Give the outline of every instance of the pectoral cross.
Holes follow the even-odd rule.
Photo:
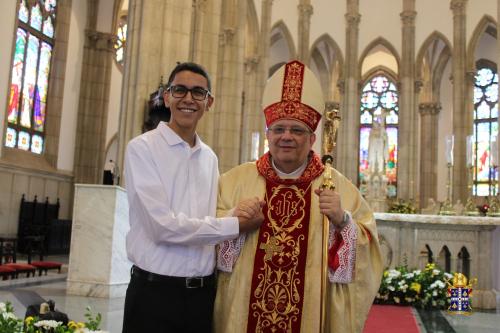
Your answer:
[[[265,250],[264,262],[270,260],[275,252],[280,252],[284,249],[284,245],[277,245],[277,241],[275,237],[273,236],[269,238],[267,243],[261,243],[259,248]]]

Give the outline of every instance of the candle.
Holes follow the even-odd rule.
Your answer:
[[[494,167],[498,166],[498,148],[497,141],[491,141],[490,151],[491,155],[491,157],[490,162],[492,167]]]
[[[447,135],[446,138],[446,158],[447,164],[452,166],[453,164],[453,154],[454,136],[452,135]]]
[[[466,139],[466,155],[467,167],[469,168],[473,166],[473,142],[474,144],[473,139],[474,141],[473,135],[469,135]]]

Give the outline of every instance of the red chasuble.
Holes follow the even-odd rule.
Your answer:
[[[307,254],[307,244],[309,228],[311,196],[312,191],[311,186],[313,180],[322,174],[324,168],[317,154],[312,154],[306,169],[299,179],[280,179],[272,168],[269,153],[261,157],[257,162],[257,168],[259,172],[266,180],[265,205],[263,209],[265,219],[260,228],[258,243],[255,256],[250,299],[247,332],[299,332],[301,326],[302,308],[304,292],[305,266]]]

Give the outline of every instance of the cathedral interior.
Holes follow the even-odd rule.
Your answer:
[[[388,266],[399,265],[406,255],[414,265],[424,265],[431,251],[440,264],[461,268],[469,267],[471,275],[480,272],[485,254],[500,254],[500,211],[498,199],[498,81],[500,0],[118,0],[2,0],[0,4],[0,35],[5,44],[0,50],[0,213],[0,237],[22,238],[30,213],[35,224],[47,223],[53,226],[53,243],[44,243],[58,255],[68,255],[70,226],[75,214],[75,184],[111,184],[126,188],[122,175],[126,142],[170,118],[161,98],[168,75],[177,62],[191,61],[203,65],[210,73],[215,104],[199,122],[197,133],[217,154],[221,174],[239,164],[255,160],[268,150],[262,100],[266,80],[281,66],[294,58],[306,64],[320,80],[326,112],[334,110],[341,116],[334,152],[334,167],[358,187],[377,213]],[[414,237],[387,222],[397,218],[386,215],[394,205],[412,209],[418,215],[450,216],[449,227],[425,229],[429,238],[416,242],[410,250],[390,237]],[[500,287],[500,260],[492,263],[487,277],[480,279],[481,288],[493,291],[493,304]],[[120,301],[112,300],[104,304],[95,301],[110,323],[120,317]],[[315,152],[323,154],[325,119],[316,130]],[[482,220],[466,230],[456,226]],[[479,243],[486,238],[489,248],[483,249]],[[43,210],[43,223],[34,216]],[[56,283],[62,284],[61,275],[55,275]],[[498,317],[486,321],[499,324]],[[0,290],[0,298],[9,296]],[[404,217],[397,223],[408,223]],[[67,263],[68,257],[57,257]]]

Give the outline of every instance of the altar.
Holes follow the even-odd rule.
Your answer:
[[[381,248],[385,267],[393,268],[406,263],[409,268],[423,269],[428,262],[434,262],[446,271],[463,273],[470,278],[477,278],[477,284],[474,288],[473,298],[474,308],[491,309],[496,309],[496,291],[500,291],[500,218],[485,217],[451,216],[409,214],[375,213]]]

